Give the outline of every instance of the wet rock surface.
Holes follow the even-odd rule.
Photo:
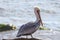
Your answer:
[[[30,38],[17,38],[13,39],[1,39],[4,40],[42,40],[42,39]]]

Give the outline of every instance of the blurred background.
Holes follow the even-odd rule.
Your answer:
[[[17,28],[20,28],[21,25],[31,21],[35,21],[36,18],[35,18],[35,14],[34,14],[34,6],[39,6],[41,11],[41,16],[45,27],[51,28],[49,28],[54,30],[60,31],[60,0],[0,0],[0,23],[2,23],[2,24],[12,24],[15,25]],[[2,33],[0,33],[0,38],[2,37],[3,38],[2,35],[4,35],[5,34],[5,32]],[[16,34],[16,32],[12,31],[9,33],[14,32]],[[8,36],[9,34],[7,35]],[[12,34],[14,34],[12,33]],[[8,33],[8,32],[7,32]],[[6,36],[5,36],[6,37]],[[13,36],[12,37],[13,37]]]

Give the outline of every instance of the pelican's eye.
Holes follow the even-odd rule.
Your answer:
[[[37,13],[41,12],[39,11],[41,10],[37,10]]]

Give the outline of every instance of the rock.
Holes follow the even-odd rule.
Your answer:
[[[40,40],[42,39],[30,38],[17,38],[13,39],[1,39],[4,40]]]
[[[9,30],[13,30],[17,28],[13,26],[10,26],[8,23],[7,25],[5,24],[0,24],[0,32]]]

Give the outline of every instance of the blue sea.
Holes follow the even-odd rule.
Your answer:
[[[39,6],[41,11],[40,13],[41,15],[44,26],[53,30],[55,30],[60,31],[60,0],[0,0],[0,23],[5,24],[12,24],[16,26],[18,30],[19,27],[20,29],[20,26],[26,23],[31,21],[35,21],[36,18],[34,12],[34,6]],[[2,35],[2,33],[0,33],[0,36],[3,35],[4,33],[4,31]],[[13,32],[12,30],[11,32]],[[7,33],[8,33],[8,32],[7,31]]]

